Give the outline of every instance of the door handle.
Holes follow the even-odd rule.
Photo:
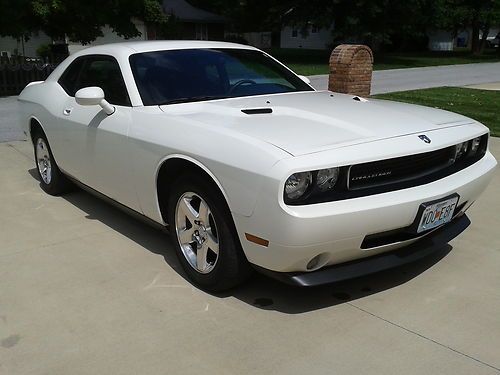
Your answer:
[[[69,116],[72,112],[73,108],[66,108],[63,110],[63,114],[67,116]]]

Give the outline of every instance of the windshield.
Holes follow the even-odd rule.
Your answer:
[[[144,105],[158,105],[226,98],[314,90],[297,76],[260,51],[240,49],[187,49],[179,50],[156,51],[131,55],[130,62],[133,74]]]

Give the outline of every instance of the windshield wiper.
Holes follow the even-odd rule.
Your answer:
[[[159,103],[158,105],[164,105],[175,104],[184,103],[195,102],[211,100],[221,99],[228,98],[228,96],[198,96],[196,97],[190,97],[178,98]]]

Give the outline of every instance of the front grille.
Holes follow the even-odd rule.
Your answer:
[[[398,183],[427,176],[449,166],[453,163],[455,151],[455,147],[449,147],[440,150],[379,161],[364,163],[351,166],[348,173],[348,190],[356,190],[370,188],[394,183]]]
[[[288,200],[284,191],[284,202],[289,205],[302,205],[336,201],[361,197],[409,188],[429,183],[453,174],[470,166],[485,156],[488,142],[488,133],[481,137],[479,146],[476,152],[471,152],[472,140],[467,141],[468,147],[464,154],[457,154],[456,145],[429,152],[395,158],[344,166],[340,166],[338,180],[333,190],[324,192],[315,187],[318,171],[312,171],[312,183],[310,189],[301,199],[294,201]]]

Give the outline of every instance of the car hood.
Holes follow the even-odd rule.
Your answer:
[[[382,100],[366,99],[344,94],[334,93],[327,91],[314,91],[228,99],[203,102],[161,106],[163,112],[217,127],[224,127],[231,131],[236,131],[274,145],[294,156],[383,139],[431,131],[441,128],[466,124],[474,121],[461,115],[441,110],[420,106]]]

